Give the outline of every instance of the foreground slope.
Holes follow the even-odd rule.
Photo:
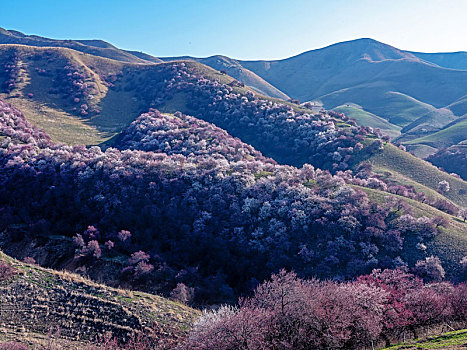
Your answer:
[[[17,261],[0,252],[0,264],[9,263],[15,271],[12,277],[0,281],[0,312],[2,321],[0,327],[0,341],[17,341],[28,344],[41,345],[47,344],[49,332],[56,333],[58,329],[59,338],[70,341],[78,347],[83,347],[87,342],[92,343],[109,332],[120,340],[128,340],[133,334],[147,334],[162,340],[176,340],[185,336],[188,330],[199,314],[196,310],[154,295],[111,288],[67,272],[60,272]]]

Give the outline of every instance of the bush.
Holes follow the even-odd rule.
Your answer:
[[[5,262],[4,260],[0,260],[0,281],[6,281],[12,278],[17,272],[15,268],[9,263]]]

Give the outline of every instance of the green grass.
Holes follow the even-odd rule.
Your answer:
[[[411,122],[436,109],[432,106],[400,92],[388,91],[382,97],[382,101],[377,101],[381,104],[376,109],[384,111],[384,114],[390,122],[397,125],[404,126],[410,122]]]
[[[93,125],[87,121],[64,111],[57,107],[54,108],[44,104],[25,98],[12,98],[4,94],[0,94],[0,98],[2,98],[9,103],[20,109],[23,113],[28,121],[34,125],[44,130],[51,138],[54,142],[70,144],[76,144],[97,145],[109,139],[114,134],[100,131]]]
[[[354,186],[365,191],[371,200],[381,204],[385,202],[385,198],[392,197],[404,200],[411,208],[415,217],[420,217],[425,216],[430,218],[437,217],[442,217],[447,220],[448,226],[432,240],[426,243],[427,250],[424,254],[415,247],[416,242],[411,242],[410,237],[406,242],[402,256],[410,265],[414,265],[416,261],[432,254],[439,257],[443,262],[443,266],[449,275],[455,275],[460,268],[459,262],[465,255],[467,251],[467,224],[458,218],[443,212],[426,204],[400,196],[377,190]]]
[[[457,122],[446,128],[432,134],[406,142],[405,143],[410,145],[415,144],[423,144],[438,148],[447,147],[458,143],[463,141],[467,139],[467,117]]]
[[[423,349],[442,349],[446,350],[451,349],[467,349],[467,329],[460,330],[446,333],[436,336],[432,336],[425,339],[418,339],[401,344],[396,345],[380,350],[396,350]]]
[[[319,98],[323,101],[326,108],[342,105],[343,99],[348,103],[353,103],[363,107],[365,111],[378,116],[386,120],[393,125],[404,127],[408,125],[427,114],[431,112],[435,112],[436,108],[428,104],[422,102],[414,98],[399,92],[389,91],[390,86],[381,86],[379,85],[373,86],[370,84],[366,85],[347,88],[331,93]],[[371,94],[367,93],[371,88]]]
[[[346,104],[333,108],[333,110],[346,114],[347,116],[356,120],[358,125],[368,126],[374,128],[380,128],[384,134],[386,134],[394,138],[400,135],[401,127],[390,123],[386,120],[372,113],[366,111],[361,107],[357,105],[353,104]]]
[[[372,156],[369,160],[376,172],[390,172],[392,177],[395,181],[405,185],[413,185],[429,195],[436,196],[440,196],[435,194],[437,190],[439,182],[444,180],[449,182],[451,189],[445,195],[446,198],[460,206],[467,207],[467,182],[452,176],[444,172],[427,162],[399,149],[395,146],[391,144],[385,144],[383,151]]]

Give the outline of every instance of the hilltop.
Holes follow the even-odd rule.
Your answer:
[[[18,31],[4,29],[0,27],[0,44],[15,44],[42,47],[60,47],[73,49],[77,51],[90,54],[96,56],[132,63],[146,63],[150,61],[161,62],[156,58],[147,55],[142,58],[138,57],[140,54],[119,49],[111,44],[102,40],[62,40],[52,39],[34,35],[27,35]]]

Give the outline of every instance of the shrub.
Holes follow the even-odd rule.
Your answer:
[[[439,281],[444,280],[445,272],[438,257],[431,256],[426,258],[423,260],[419,260],[416,264],[414,269],[415,273],[426,281]]]
[[[0,260],[0,282],[2,281],[6,281],[12,278],[17,272],[17,270],[9,263],[3,260]]]

